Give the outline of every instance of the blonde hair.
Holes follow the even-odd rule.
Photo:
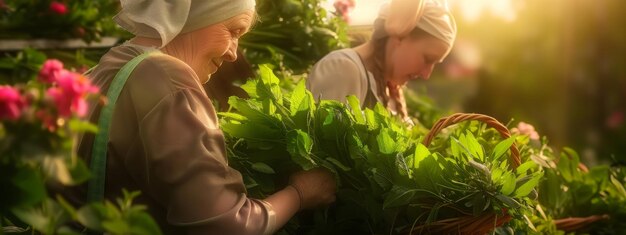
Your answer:
[[[399,115],[403,118],[408,117],[408,111],[401,90],[394,93],[394,91],[390,91],[390,93],[397,94],[391,96],[387,93],[387,89],[397,89],[399,88],[389,87],[385,79],[386,51],[386,47],[389,37],[385,29],[385,20],[380,18],[375,20],[374,25],[374,30],[370,41],[373,46],[373,58],[374,65],[371,72],[373,73],[377,86],[377,92],[382,99],[383,103],[386,107],[390,100],[393,102]],[[425,31],[417,27],[415,27],[408,36],[417,39],[431,35]]]

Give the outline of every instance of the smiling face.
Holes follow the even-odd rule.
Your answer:
[[[418,36],[411,36],[400,39],[401,38],[390,37],[386,46],[385,70],[387,75],[387,81],[393,85],[402,86],[411,80],[415,80],[420,78],[425,79],[429,78],[436,64],[440,63],[445,57],[449,47],[445,42],[427,34]]]
[[[194,36],[193,44],[195,44],[193,52],[199,60],[201,64],[196,70],[202,70],[197,73],[209,75],[215,73],[224,61],[232,62],[237,59],[237,53],[238,41],[240,37],[247,33],[254,19],[254,12],[250,10],[219,23],[211,25],[193,32]]]

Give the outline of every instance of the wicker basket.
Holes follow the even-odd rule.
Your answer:
[[[507,222],[512,218],[503,210],[503,216],[495,212],[490,212],[482,214],[478,216],[464,216],[453,218],[445,219],[422,225],[413,228],[402,232],[404,234],[475,234],[482,235],[491,232],[494,228],[498,227]],[[509,138],[511,135],[508,128],[494,118],[483,114],[463,113],[459,113],[439,119],[424,138],[423,143],[427,147],[441,130],[449,126],[460,122],[476,120],[484,123],[498,131],[503,138]],[[521,163],[519,156],[520,153],[515,144],[510,147],[511,153],[510,161],[513,168],[517,168]]]
[[[555,220],[554,222],[558,230],[561,230],[567,232],[574,232],[582,230],[586,228],[590,225],[597,221],[609,219],[609,215],[603,214],[605,215],[594,215],[586,217],[572,217]]]

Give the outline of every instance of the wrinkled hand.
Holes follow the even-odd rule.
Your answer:
[[[321,168],[317,168],[307,171],[303,171],[297,172],[291,176],[290,183],[298,192],[300,197],[300,205],[301,209],[308,209],[330,204],[336,200],[336,183],[334,177],[328,170]]]

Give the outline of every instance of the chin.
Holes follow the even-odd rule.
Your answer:
[[[205,81],[204,80],[203,84],[206,83],[211,79],[212,75],[213,74],[208,74]]]

